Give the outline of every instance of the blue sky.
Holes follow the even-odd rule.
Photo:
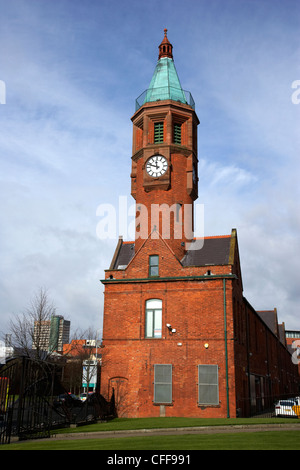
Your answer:
[[[200,122],[198,134],[199,182],[199,203],[204,205],[205,235],[228,234],[237,227],[245,296],[256,309],[278,309],[279,320],[284,321],[287,329],[300,329],[299,314],[300,289],[299,260],[300,247],[299,166],[299,139],[300,105],[292,102],[293,82],[300,79],[300,4],[298,0],[167,0],[163,1],[127,0],[0,0],[0,80],[6,84],[5,104],[0,104],[0,189],[1,193],[0,258],[0,333],[6,333],[8,319],[26,308],[30,299],[41,286],[46,287],[59,313],[70,319],[73,327],[101,327],[103,306],[103,286],[99,281],[109,266],[117,240],[99,240],[95,231],[100,218],[95,214],[100,204],[118,204],[118,196],[127,196],[130,204],[130,184],[132,128],[130,118],[134,113],[135,100],[148,86],[155,68],[164,28],[168,28],[168,37],[173,46],[175,64],[183,88],[192,92]]]

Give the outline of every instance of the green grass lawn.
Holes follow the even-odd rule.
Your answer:
[[[135,438],[123,438],[91,439],[64,441],[44,440],[46,441],[29,441],[13,444],[1,446],[0,450],[109,450],[152,450],[156,451],[165,450],[300,450],[300,431],[271,431],[267,432],[243,433],[218,434],[210,435],[203,434],[199,435],[169,436],[150,436]]]
[[[59,430],[55,432],[88,432],[142,429],[206,426],[272,424],[279,423],[299,423],[299,430],[287,431],[286,430],[253,432],[238,432],[238,427],[236,433],[189,435],[155,436],[141,434],[140,437],[117,438],[117,435],[101,439],[94,438],[90,439],[62,440],[47,439],[40,441],[31,440],[0,446],[0,450],[130,450],[136,451],[143,450],[157,451],[164,450],[300,450],[300,420],[272,419],[211,419],[207,420],[188,418],[149,418],[145,419],[116,419],[107,423],[93,424],[72,429]]]
[[[218,418],[214,419],[192,418],[187,418],[168,417],[164,418],[119,418],[106,422],[86,425],[75,428],[66,428],[54,431],[54,434],[63,433],[109,431],[117,431],[147,429],[174,428],[186,427],[209,426],[245,425],[270,424],[289,424],[294,423],[299,424],[299,431],[300,429],[300,419],[272,418]]]

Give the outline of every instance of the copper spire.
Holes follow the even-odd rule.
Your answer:
[[[164,29],[164,37],[160,45],[159,46],[159,56],[158,58],[160,59],[164,57],[168,57],[172,59],[173,59],[173,56],[172,51],[173,47],[171,43],[169,41],[167,37],[167,29]]]

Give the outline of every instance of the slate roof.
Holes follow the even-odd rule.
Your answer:
[[[273,310],[256,311],[259,316],[267,326],[272,332],[273,334],[277,336],[282,344],[286,346],[286,340],[285,327],[284,323],[280,324],[278,323],[277,310],[275,307]]]
[[[278,326],[277,313],[276,309],[272,310],[258,311],[257,312],[260,317],[272,332],[277,336],[278,334]]]
[[[204,238],[204,243],[199,243],[200,249],[190,249],[181,261],[181,262],[184,267],[193,266],[218,265],[226,265],[229,263],[229,259],[231,236],[210,237]],[[110,269],[125,269],[135,254],[134,247],[134,242],[122,242],[120,246],[114,262]],[[194,240],[195,248],[198,240]]]
[[[199,249],[191,249],[187,252],[182,261],[183,266],[194,266],[217,265],[227,265],[229,262],[229,254],[230,250],[231,236],[226,236],[222,237],[210,237],[204,238],[203,246]],[[194,240],[191,248],[199,242],[199,240]],[[200,246],[202,245],[200,242]]]
[[[134,246],[135,246],[134,242],[128,242],[124,243],[124,241],[121,245],[115,261],[114,266],[110,269],[125,269],[133,257],[135,253]]]

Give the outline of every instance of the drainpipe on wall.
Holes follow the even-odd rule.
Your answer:
[[[223,296],[224,316],[224,331],[225,351],[225,358],[226,378],[226,388],[227,408],[227,418],[230,418],[229,399],[229,387],[228,366],[228,358],[227,337],[227,323],[226,302],[226,280],[227,279],[223,278]]]

